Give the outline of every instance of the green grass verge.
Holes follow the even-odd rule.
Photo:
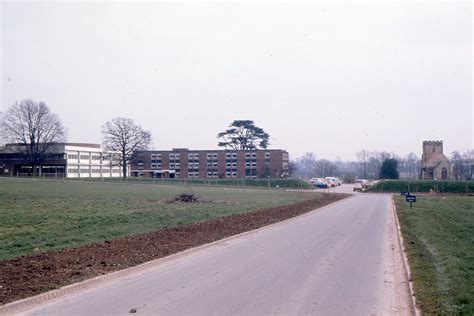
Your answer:
[[[445,193],[474,193],[474,181],[442,181],[420,180],[384,180],[375,184],[368,188],[367,192],[407,192],[405,191],[414,192],[430,192],[431,189],[436,192]]]
[[[41,251],[75,246],[137,234],[155,231],[165,228],[207,220],[218,217],[299,202],[316,197],[313,193],[285,192],[281,190],[263,190],[259,191],[226,189],[221,187],[190,187],[191,191],[200,197],[201,201],[213,201],[213,203],[191,204],[165,202],[188,189],[177,186],[117,184],[104,183],[61,181],[4,179],[0,179],[0,260]]]
[[[474,315],[474,197],[464,197],[456,196],[442,197],[420,196],[411,210],[402,197],[395,197],[395,202],[410,265],[418,304],[424,314],[441,315]]]

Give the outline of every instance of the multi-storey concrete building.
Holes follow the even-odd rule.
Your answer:
[[[130,176],[152,178],[208,178],[212,179],[223,178],[284,178],[288,176],[289,168],[288,170],[289,159],[288,152],[279,149],[246,151],[232,150],[190,150],[186,148],[176,148],[169,151],[140,151],[135,153],[135,158],[130,166]]]
[[[36,174],[42,176],[75,178],[108,177],[120,177],[122,172],[120,167],[117,163],[116,155],[112,153],[103,151],[100,145],[96,144],[70,143],[55,144],[51,149],[40,158],[40,162],[36,167]],[[23,153],[20,146],[16,144],[7,144],[0,152],[0,175],[17,176],[27,176],[33,174],[33,167],[30,163],[27,156]]]

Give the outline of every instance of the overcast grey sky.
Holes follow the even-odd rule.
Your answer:
[[[194,149],[216,148],[216,135],[235,119],[252,119],[272,136],[272,148],[286,148],[293,158],[309,151],[315,152],[318,158],[354,159],[356,152],[362,149],[391,151],[401,154],[414,152],[420,155],[422,140],[445,140],[445,152],[473,147],[472,22],[472,7],[471,3],[365,4],[308,4],[236,3],[194,4],[136,3],[120,4],[111,2],[102,4],[82,3],[1,3],[1,68],[0,111],[4,111],[16,100],[27,98],[45,101],[61,118],[68,130],[69,142],[101,142],[101,125],[112,118],[120,116],[130,118],[152,132],[154,148],[188,147]]]

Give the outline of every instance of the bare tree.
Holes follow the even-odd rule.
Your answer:
[[[33,176],[36,172],[36,167],[40,165],[46,154],[53,148],[56,143],[65,141],[66,137],[66,132],[57,115],[51,112],[47,105],[43,102],[36,102],[30,99],[26,99],[19,102],[15,102],[2,116],[0,122],[0,130],[4,139],[9,142],[17,144],[17,150],[22,153],[23,157],[33,168]]]
[[[406,160],[407,166],[409,179],[417,179],[419,172],[421,161],[419,157],[414,153],[410,153],[406,156]]]
[[[468,150],[462,153],[459,151],[453,151],[451,154],[450,160],[452,164],[453,170],[453,174],[456,180],[468,180],[472,179],[472,176],[474,164],[474,150]]]
[[[314,153],[308,152],[301,157],[299,161],[301,166],[301,168],[303,171],[303,178],[305,179],[309,179],[309,174],[313,172],[315,168],[316,162],[316,157]]]
[[[467,175],[466,179],[469,180],[473,180],[474,176],[474,149],[467,149],[463,154],[463,159],[466,161],[467,165],[467,170],[468,170],[466,175]]]
[[[123,178],[126,178],[127,174],[127,166],[132,159],[135,151],[140,150],[146,150],[151,142],[151,132],[143,130],[141,126],[135,124],[133,120],[124,118],[114,118],[109,122],[105,123],[102,127],[103,141],[104,149],[119,153],[119,163],[122,168]]]
[[[363,178],[366,179],[367,179],[367,169],[369,161],[370,155],[369,151],[364,149],[359,152],[356,153],[356,156],[358,160],[363,173]]]
[[[321,159],[316,162],[316,175],[323,178],[327,176],[335,176],[337,172],[337,167],[335,164],[330,161],[326,159]]]
[[[451,154],[450,160],[452,165],[454,178],[457,180],[462,179],[464,174],[466,170],[466,167],[462,158],[461,152],[457,151],[453,151]]]

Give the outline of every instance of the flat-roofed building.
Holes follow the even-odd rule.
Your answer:
[[[287,151],[278,149],[245,151],[237,150],[192,150],[185,148],[177,148],[170,150],[162,150],[140,151],[135,152],[135,158],[130,165],[130,175],[135,177],[156,178],[202,178],[212,179],[225,178],[229,179],[236,178],[284,178],[288,177],[289,168],[289,156]]]
[[[39,158],[39,162],[36,168],[36,175],[51,177],[84,178],[116,177],[120,177],[122,172],[121,168],[117,163],[117,155],[113,153],[104,151],[99,144],[71,143],[60,143],[53,146],[43,155]],[[22,150],[21,145],[15,144],[7,144],[0,152],[0,175],[5,176],[33,176],[33,168],[27,156]]]

